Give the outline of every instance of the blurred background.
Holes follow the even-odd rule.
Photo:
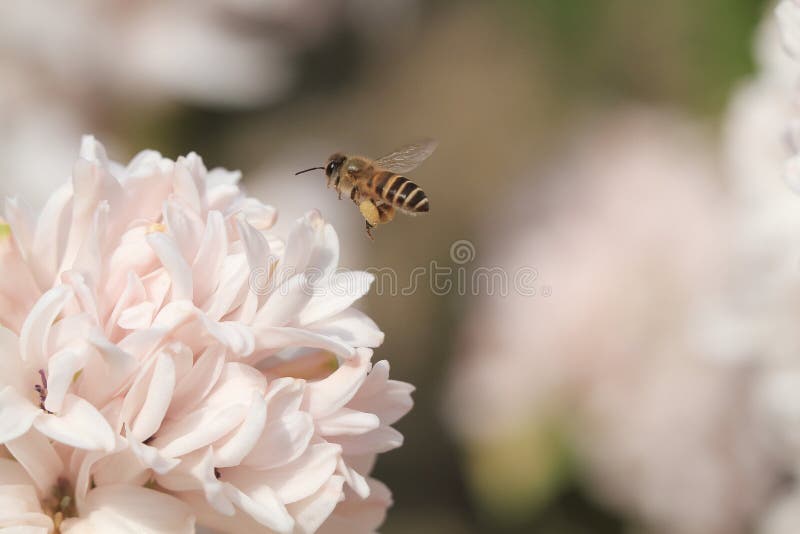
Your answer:
[[[417,385],[415,410],[399,424],[407,444],[379,460],[376,476],[393,488],[395,503],[382,533],[514,533],[793,534],[800,531],[800,494],[794,486],[800,450],[800,199],[780,179],[788,149],[784,136],[799,71],[781,52],[769,2],[762,0],[495,0],[208,0],[50,2],[5,0],[0,6],[0,196],[17,195],[38,209],[51,189],[68,177],[82,133],[94,133],[120,162],[149,147],[172,157],[196,150],[208,165],[242,170],[248,192],[279,208],[279,231],[309,208],[318,208],[340,233],[345,267],[394,270],[402,288],[416,267],[447,266],[471,275],[480,268],[535,272],[533,292],[476,290],[437,293],[425,285],[405,296],[382,286],[361,304],[387,334],[378,355],[391,361],[393,377]],[[440,140],[438,151],[411,176],[427,190],[433,210],[420,218],[399,217],[368,241],[358,211],[325,188],[321,173],[292,176],[338,150],[376,156],[425,135]],[[467,247],[468,257],[453,257],[455,242]]]

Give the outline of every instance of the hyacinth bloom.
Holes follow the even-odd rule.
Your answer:
[[[2,525],[39,528],[41,532],[192,532],[196,523],[227,532],[372,532],[380,524],[391,501],[389,490],[368,476],[377,455],[402,445],[402,436],[390,426],[411,409],[410,385],[388,379],[388,362],[372,363],[373,349],[381,344],[384,336],[372,320],[351,305],[371,287],[371,274],[338,271],[339,247],[336,232],[314,211],[298,220],[285,241],[269,233],[277,211],[243,194],[238,186],[239,174],[218,169],[208,171],[195,153],[172,162],[153,151],[142,152],[126,166],[109,161],[101,144],[86,136],[70,182],[54,192],[37,218],[18,201],[8,200],[0,227],[0,438],[6,458],[0,464],[0,498],[19,504],[0,507]]]

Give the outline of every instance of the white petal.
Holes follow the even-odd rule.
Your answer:
[[[184,457],[177,468],[165,475],[157,476],[156,481],[163,487],[174,492],[190,492],[203,491],[206,501],[202,507],[208,509],[207,504],[211,504],[214,510],[226,516],[232,516],[235,512],[235,508],[225,492],[224,486],[217,478],[213,460],[213,451],[210,447],[205,450],[198,450]]]
[[[156,312],[156,307],[152,302],[146,301],[129,307],[121,311],[117,320],[116,325],[126,330],[134,330],[147,328],[151,326]]]
[[[334,274],[327,279],[314,285],[314,296],[300,315],[300,325],[306,325],[333,316],[345,310],[367,293],[375,277],[370,273],[359,271],[348,271]]]
[[[343,496],[343,486],[344,478],[339,476],[332,476],[316,493],[302,500],[287,506],[289,511],[296,520],[295,534],[314,534],[331,514]]]
[[[380,425],[380,420],[375,414],[358,411],[346,408],[342,408],[332,414],[318,420],[317,427],[320,434],[324,436],[331,435],[359,435],[377,429]]]
[[[321,443],[309,446],[299,458],[288,464],[274,469],[266,470],[255,470],[243,467],[228,470],[225,474],[225,481],[233,484],[249,495],[256,493],[263,487],[267,487],[274,491],[283,503],[296,502],[313,494],[334,474],[341,451],[339,446],[327,443]]]
[[[319,240],[316,245],[309,259],[308,266],[321,274],[321,278],[327,278],[334,273],[338,265],[339,259],[339,242],[338,237],[333,227],[329,224],[325,224],[318,236]]]
[[[44,369],[46,365],[46,349],[49,332],[53,323],[63,309],[67,301],[73,295],[70,286],[62,285],[54,288],[42,295],[30,312],[22,328],[20,339],[20,350],[22,359],[33,369]]]
[[[0,384],[8,384],[17,387],[25,383],[25,373],[19,352],[19,341],[16,335],[10,330],[0,325]]]
[[[27,432],[31,427],[35,419],[42,411],[28,399],[19,394],[13,386],[7,386],[0,389],[0,443],[5,443],[21,436]]]
[[[147,235],[146,239],[160,260],[162,264],[169,274],[172,284],[172,299],[177,301],[182,300],[192,301],[193,295],[193,278],[192,271],[188,263],[182,255],[177,243],[169,236],[161,232],[154,232]]]
[[[38,219],[32,247],[32,255],[37,260],[31,263],[39,287],[46,288],[52,285],[60,266],[64,249],[70,229],[71,208],[73,193],[71,184],[65,184],[54,192],[49,198]]]
[[[356,358],[345,362],[333,373],[325,379],[306,385],[307,393],[304,403],[304,408],[316,418],[322,418],[334,412],[349,402],[356,394],[366,378],[369,368],[369,362],[372,352],[367,349],[358,349]]]
[[[370,490],[369,485],[365,477],[360,474],[353,466],[348,465],[344,458],[340,458],[337,466],[339,473],[343,474],[347,483],[350,487],[360,498],[364,499],[369,496]]]
[[[309,414],[302,412],[297,412],[278,419],[269,421],[262,434],[250,453],[241,461],[242,465],[250,466],[256,469],[268,469],[278,467],[293,461],[305,452],[314,434],[314,422]],[[271,405],[267,405],[270,417],[272,417]]]
[[[285,326],[295,320],[312,298],[312,290],[304,274],[299,274],[292,277],[274,290],[257,314],[253,322],[254,328]]]
[[[411,395],[415,388],[410,384],[389,379],[389,364],[385,359],[374,365],[357,396],[348,404],[349,408],[362,411],[375,413],[384,425],[389,425],[393,424],[410,411],[413,406]]]
[[[269,487],[263,485],[257,493],[251,496],[244,493],[229,483],[225,483],[224,486],[226,495],[237,507],[248,514],[261,524],[281,534],[290,534],[294,527],[294,521],[283,504]]]
[[[403,435],[392,427],[386,426],[381,427],[368,433],[357,436],[331,436],[327,438],[330,442],[340,444],[343,448],[345,454],[358,456],[379,453],[384,453],[402,446],[403,442]]]
[[[173,201],[166,201],[163,212],[166,225],[170,234],[174,239],[179,248],[184,259],[189,265],[195,260],[204,232],[204,225],[198,214]]]
[[[162,422],[169,406],[175,385],[175,366],[173,358],[169,354],[163,353],[158,356],[143,404],[131,427],[132,435],[141,441],[146,439],[155,434]]]
[[[316,231],[314,230],[309,214],[297,220],[289,234],[283,258],[279,265],[279,274],[278,279],[282,281],[292,275],[300,273],[304,271],[311,256]]]
[[[251,270],[268,268],[270,255],[270,247],[264,235],[247,222],[236,218],[236,223],[244,248],[248,261]]]
[[[211,348],[204,352],[197,360],[190,371],[178,382],[168,414],[171,419],[179,419],[194,409],[204,399],[214,386],[222,373],[224,364],[224,350],[217,346],[216,348]]]
[[[349,308],[338,314],[323,320],[318,321],[309,326],[310,331],[333,338],[345,344],[355,347],[378,347],[384,342],[384,333],[380,330],[375,322],[364,313],[354,308]]]
[[[304,329],[288,327],[256,327],[254,331],[256,338],[256,350],[276,352],[285,348],[298,347],[317,348],[331,352],[343,359],[351,359],[355,353],[353,348],[337,341],[333,338],[314,333]]]
[[[47,395],[44,405],[45,409],[51,412],[56,413],[60,412],[67,392],[72,383],[75,376],[86,364],[89,355],[84,351],[78,351],[64,350],[53,355],[48,362],[47,381]]]
[[[234,405],[226,408],[213,410],[209,409],[194,412],[180,420],[173,422],[160,431],[152,445],[160,449],[162,454],[169,457],[177,457],[208,446],[229,433],[243,421],[246,414],[246,408],[240,405]]]
[[[224,260],[228,252],[228,243],[224,220],[222,214],[216,210],[209,213],[201,245],[192,266],[194,286],[194,296],[197,303],[203,304],[216,289],[219,282]]]
[[[64,468],[62,461],[46,436],[33,430],[16,439],[8,442],[4,445],[15,459],[27,472],[42,495],[49,494]]]
[[[374,534],[376,530],[384,521],[388,507],[392,504],[391,492],[383,484],[376,480],[369,478],[370,497],[366,499],[349,498],[339,504],[329,520],[319,529],[318,534]]]
[[[249,284],[251,272],[244,254],[227,255],[223,262],[219,283],[215,291],[202,305],[210,319],[219,320],[237,307],[244,301],[249,289]]]
[[[34,427],[42,433],[59,442],[78,448],[90,450],[102,449],[108,451],[113,450],[115,442],[114,434],[105,418],[98,412],[96,408],[81,398],[68,393],[64,401],[62,409],[58,415],[43,413],[34,421]]]
[[[193,534],[195,530],[194,518],[187,506],[177,499],[162,492],[129,485],[108,485],[95,488],[88,493],[84,508],[81,512],[82,519],[66,520],[62,529],[63,534],[83,532],[81,523],[88,523],[91,532],[107,534],[127,534],[131,533],[142,534]]]
[[[161,454],[159,450],[150,446],[139,442],[135,439],[129,438],[128,443],[133,454],[141,461],[143,465],[151,469],[156,473],[160,475],[166,474],[173,469],[180,463],[180,459],[168,458]]]
[[[217,467],[229,467],[239,465],[244,457],[248,455],[258,441],[264,429],[267,415],[267,405],[262,393],[258,391],[253,391],[253,400],[245,419],[239,428],[230,436],[222,440],[215,446],[214,463]]]

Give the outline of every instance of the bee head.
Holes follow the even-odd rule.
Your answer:
[[[333,178],[338,173],[347,157],[340,153],[336,153],[329,157],[325,166],[325,174],[329,177]]]

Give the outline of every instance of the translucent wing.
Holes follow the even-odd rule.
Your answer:
[[[417,167],[434,152],[438,144],[437,140],[431,139],[425,139],[414,143],[406,145],[389,154],[376,159],[374,163],[377,167],[396,173],[403,173],[411,171]]]

